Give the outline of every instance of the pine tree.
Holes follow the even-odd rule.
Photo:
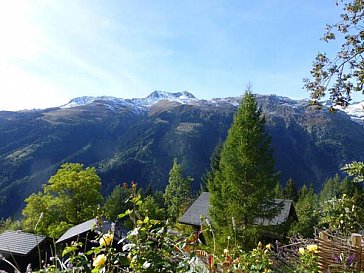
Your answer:
[[[330,178],[325,181],[321,190],[320,193],[319,199],[320,203],[324,203],[326,201],[331,199],[335,197],[339,197],[341,194],[341,183],[339,175],[340,174],[336,174],[334,178]]]
[[[312,237],[314,233],[314,227],[318,225],[319,219],[317,213],[318,207],[318,197],[315,193],[312,186],[308,187],[304,184],[301,188],[299,192],[299,198],[295,204],[296,214],[297,212],[298,221],[293,227],[290,231],[290,235],[300,234],[305,237]]]
[[[169,183],[165,190],[164,198],[168,216],[171,221],[176,221],[181,214],[183,209],[187,204],[190,198],[190,189],[193,179],[190,177],[185,178],[182,174],[182,169],[180,165],[175,158],[172,168],[169,173]]]
[[[289,178],[284,189],[284,198],[294,200],[292,201],[297,201],[298,199],[298,192],[296,188],[295,184],[292,178]]]
[[[208,186],[214,178],[215,174],[217,173],[219,169],[220,157],[222,147],[222,143],[218,143],[213,152],[210,159],[210,168],[203,176],[201,180],[201,185],[200,192],[205,192],[209,191]]]
[[[126,201],[130,198],[130,197],[132,193],[132,189],[127,187],[126,183],[125,186],[118,185],[114,187],[112,193],[108,196],[104,205],[104,212],[105,214],[109,219],[114,221],[118,219],[118,215],[125,212],[126,210],[132,208],[131,203]]]
[[[284,197],[284,193],[281,185],[279,181],[277,184],[276,182],[276,185],[273,190],[274,194],[275,199],[276,198],[283,199]]]
[[[261,109],[257,105],[254,95],[248,90],[245,94],[231,126],[228,132],[227,138],[222,148],[219,169],[212,183],[209,184],[211,210],[209,211],[213,226],[216,232],[223,241],[229,236],[236,236],[241,239],[240,242],[244,242],[252,228],[254,221],[257,217],[265,217],[267,213],[268,203],[271,201],[274,193],[273,190],[278,181],[278,177],[274,165],[273,151],[271,145],[271,138],[265,130],[265,119],[262,115]]]

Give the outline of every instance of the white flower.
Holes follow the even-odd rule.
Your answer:
[[[147,261],[144,262],[142,267],[144,268],[142,269],[148,269],[150,267],[151,263]]]
[[[123,251],[129,251],[136,245],[134,244],[125,244],[122,248]]]

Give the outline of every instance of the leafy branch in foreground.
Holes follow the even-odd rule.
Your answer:
[[[349,176],[353,176],[353,182],[359,183],[364,181],[364,163],[362,162],[358,162],[354,161],[354,162],[344,165],[341,169],[341,170],[346,172]]]
[[[363,92],[364,82],[364,60],[363,56],[364,50],[364,29],[362,25],[364,17],[364,3],[360,0],[337,0],[337,5],[342,5],[343,12],[340,16],[341,20],[334,24],[326,26],[326,32],[322,39],[327,42],[333,41],[337,38],[343,39],[340,49],[331,60],[325,53],[318,53],[316,57],[310,72],[311,77],[304,79],[304,86],[310,93],[313,104],[320,105],[319,101],[325,97],[328,92],[333,105],[347,106],[351,99],[352,92],[359,91]]]

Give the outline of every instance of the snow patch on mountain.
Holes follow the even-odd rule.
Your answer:
[[[95,96],[97,97],[88,96],[80,97],[72,99],[69,103],[61,106],[61,108],[68,108],[84,106],[92,104],[103,104],[111,108],[125,106],[136,107],[140,109],[151,106],[156,103],[162,100],[166,100],[178,102],[182,104],[192,104],[198,100],[195,96],[190,93],[186,91],[174,93],[163,91],[155,91],[145,98],[141,98],[125,99],[107,96]]]
[[[61,106],[61,108],[69,108],[90,105],[103,105],[113,111],[115,111],[121,108],[127,108],[136,112],[144,112],[152,106],[160,101],[165,100],[182,104],[193,105],[198,105],[202,107],[209,107],[214,106],[223,107],[228,104],[238,108],[241,97],[214,98],[209,100],[199,100],[192,94],[186,91],[173,93],[164,91],[154,91],[149,96],[142,98],[125,99],[108,96],[85,96],[72,99],[69,103]],[[255,96],[260,103],[265,103],[272,102],[277,105],[294,108],[298,110],[304,111],[309,104],[309,101],[305,99],[301,100],[294,100],[289,98],[276,95],[257,95]],[[334,107],[338,110],[345,112],[353,120],[363,125],[364,125],[364,102],[356,102],[358,103],[353,103],[345,108],[339,107]],[[330,101],[327,105],[323,102],[323,106],[328,108],[331,103]]]
[[[81,97],[78,97],[73,99],[68,103],[59,107],[64,108],[69,108],[83,106],[91,104],[97,102],[102,102],[107,101],[111,103],[118,104],[120,104],[120,99],[114,97],[106,96],[85,96]]]
[[[163,91],[155,91],[145,98],[137,98],[129,100],[131,101],[137,105],[146,106],[151,106],[156,103],[162,100],[166,100],[178,102],[182,104],[190,104],[198,100],[195,96],[190,93],[186,91],[174,93]]]
[[[340,108],[342,107],[338,108],[343,111],[351,117],[351,119],[363,125],[364,125],[364,102],[355,102],[344,108]]]

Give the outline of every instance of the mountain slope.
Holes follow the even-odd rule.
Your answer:
[[[103,193],[108,194],[116,185],[134,180],[141,186],[152,185],[154,189],[164,189],[168,179],[168,173],[176,156],[186,173],[195,178],[193,188],[198,189],[201,176],[208,166],[210,154],[218,142],[224,140],[236,109],[239,98],[214,99],[209,101],[197,99],[189,92],[171,93],[156,91],[146,98],[125,100],[109,97],[90,97],[74,99],[69,104],[56,108],[32,111],[8,112],[0,112],[0,218],[18,214],[23,206],[23,199],[40,188],[56,171],[63,162],[80,162],[90,166],[95,166],[103,182]],[[257,96],[258,103],[262,106],[267,122],[267,129],[271,134],[275,152],[277,170],[281,171],[281,179],[284,183],[291,176],[298,184],[311,183],[318,189],[325,178],[334,175],[343,164],[353,160],[364,160],[364,127],[344,112],[317,111],[307,107],[307,102],[272,96]]]

